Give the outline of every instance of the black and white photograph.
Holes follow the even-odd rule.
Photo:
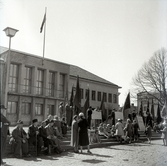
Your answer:
[[[110,166],[167,166],[167,39],[167,0],[0,0],[0,121],[0,166],[52,166],[56,165],[63,166]]]

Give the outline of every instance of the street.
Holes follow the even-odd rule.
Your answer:
[[[146,142],[141,143],[137,143],[118,145],[108,146],[110,147],[97,148],[91,149],[92,154],[87,154],[87,150],[85,149],[82,154],[77,154],[69,151],[65,152],[60,155],[42,156],[37,157],[39,158],[33,158],[33,157],[21,159],[9,158],[4,159],[4,162],[5,160],[7,166],[38,166],[38,165],[42,166],[46,166],[46,165],[50,166],[54,165],[65,166],[69,165],[72,166],[78,165],[81,166],[87,166],[97,164],[95,165],[104,166],[110,165],[115,166],[130,166],[128,165],[135,166],[145,166],[143,165],[152,166],[166,166],[167,164],[167,146],[162,146],[162,140],[154,140],[150,145]]]

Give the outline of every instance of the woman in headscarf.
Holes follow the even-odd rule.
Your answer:
[[[81,113],[83,112],[79,113],[79,118],[80,118],[78,122],[79,132],[79,143],[81,151],[82,154],[82,146],[87,146],[87,151],[90,155],[91,154],[89,145],[88,130],[89,125],[88,124],[87,120],[85,118],[83,113]]]
[[[74,148],[74,152],[76,153],[79,153],[78,148],[78,126],[77,119],[77,115],[74,115],[72,123],[71,132],[71,146],[75,147]]]

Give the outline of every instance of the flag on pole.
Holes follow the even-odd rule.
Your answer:
[[[159,103],[158,102],[157,113],[157,124],[159,124],[162,120],[161,116]]]
[[[127,96],[124,104],[123,111],[124,120],[126,120],[128,117],[128,110],[126,110],[130,108],[130,91]]]
[[[105,108],[104,99],[104,92],[103,94],[100,106],[99,110],[101,111],[102,117],[102,121],[104,121],[108,118],[105,116],[105,110],[106,112]]]
[[[89,88],[86,92],[86,98],[85,103],[83,108],[83,112],[85,116],[86,119],[87,117],[87,109],[88,109],[90,105],[89,100]]]
[[[148,98],[147,107],[146,114],[150,113],[149,108],[149,100]]]
[[[72,88],[70,99],[70,106],[74,107],[73,106],[74,93],[73,90],[74,92],[73,88],[74,89],[73,85]]]
[[[154,110],[154,103],[152,98],[151,112],[153,120],[154,122],[155,116],[154,113],[155,115]]]
[[[44,15],[44,16],[40,29],[40,33],[42,33],[44,24],[45,24],[46,20],[46,11]]]
[[[80,111],[81,113],[81,93],[79,83],[79,76],[77,76],[76,90],[75,97],[74,95],[74,100],[73,105],[74,103],[76,113],[77,115]]]

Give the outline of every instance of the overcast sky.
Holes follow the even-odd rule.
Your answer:
[[[127,94],[131,87],[132,78],[142,66],[144,62],[147,62],[154,52],[163,47],[167,48],[167,0],[0,0],[0,45],[8,48],[9,40],[3,31],[7,26],[20,30],[12,40],[11,48],[17,50],[37,55],[42,57],[43,45],[43,33],[40,33],[40,29],[46,6],[47,8],[46,35],[45,57],[67,63],[76,65],[89,71],[101,77],[122,87],[119,91],[121,93],[120,98],[120,105],[123,105]]]

